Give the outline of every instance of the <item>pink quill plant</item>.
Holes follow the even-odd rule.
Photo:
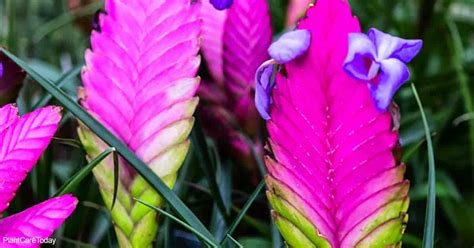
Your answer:
[[[60,118],[60,107],[45,107],[20,117],[18,115],[18,109],[13,105],[9,104],[0,108],[0,213],[4,212],[24,179],[34,166],[42,153],[48,145],[57,129]],[[70,215],[74,210],[77,204],[77,199],[70,195],[63,195],[45,201],[16,214],[0,219],[0,247],[39,247],[41,240],[49,237]]]
[[[259,119],[253,100],[255,92],[254,83],[254,74],[261,63],[268,59],[267,49],[270,45],[272,36],[268,3],[264,0],[236,0],[229,9],[222,11],[215,10],[210,4],[203,2],[201,16],[203,20],[201,49],[210,75],[210,79],[204,80],[199,89],[199,94],[203,101],[200,110],[203,117],[204,126],[208,134],[216,139],[222,152],[230,153],[237,162],[248,166],[254,164],[249,147],[241,131],[250,137],[255,145],[256,149],[262,151],[259,129]],[[243,130],[238,130],[235,126],[239,127]],[[252,171],[256,167],[250,166]]]
[[[190,144],[188,137],[194,122],[193,114],[199,99],[195,96],[200,80],[195,76],[201,61],[198,55],[201,24],[199,17],[201,2],[185,0],[161,0],[157,1],[141,0],[105,0],[105,13],[99,13],[97,26],[91,33],[91,49],[85,52],[86,65],[82,72],[84,88],[79,90],[79,96],[83,107],[127,145],[171,188],[175,183],[177,172],[185,158]],[[161,207],[163,202],[159,194],[131,169],[125,161],[120,160],[120,176],[117,199],[113,209],[112,204],[114,184],[113,162],[110,157],[96,167],[93,172],[99,184],[101,193],[106,206],[110,209],[120,247],[150,247],[155,237],[158,227],[157,212],[137,202],[132,198],[140,199],[156,207]],[[108,147],[85,127],[81,126],[79,130],[80,138],[87,152],[89,158],[93,158]]]
[[[263,118],[267,120],[269,138],[265,162],[269,172],[266,181],[268,187],[267,196],[273,208],[272,216],[289,247],[400,247],[407,220],[409,182],[404,179],[405,165],[400,163],[394,154],[398,147],[398,114],[395,108],[389,108],[394,92],[408,79],[408,70],[405,64],[417,54],[421,47],[421,40],[404,40],[372,29],[368,36],[361,34],[358,19],[353,17],[347,0],[320,0],[308,10],[307,15],[298,25],[297,30],[304,30],[310,33],[311,41],[308,51],[301,56],[307,38],[305,34],[292,33],[274,45],[272,57],[276,60],[281,60],[274,83],[269,80],[276,61],[264,63],[257,73],[257,94],[256,103]]]

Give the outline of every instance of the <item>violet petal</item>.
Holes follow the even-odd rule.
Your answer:
[[[308,49],[310,45],[311,41],[311,33],[307,30],[301,29],[288,32],[284,34],[275,42],[269,47],[268,51],[271,57],[279,63],[284,64],[300,56],[305,53]]]
[[[214,7],[215,9],[219,10],[223,10],[228,8],[233,4],[233,0],[210,0],[210,2]]]
[[[348,53],[343,66],[346,71],[353,77],[358,79],[367,81],[373,79],[377,74],[380,65],[376,61],[376,50],[375,46],[368,36],[362,33],[350,33],[349,36],[349,40]]]
[[[382,32],[374,28],[369,30],[368,35],[373,42],[377,48],[377,53],[379,60],[390,58],[396,58],[400,60],[405,63],[409,62],[418,54],[421,49],[423,44],[422,40],[413,39],[413,40],[399,38]]]
[[[2,78],[3,74],[3,63],[0,63],[0,78]]]
[[[397,59],[388,59],[381,62],[381,71],[379,81],[374,83],[369,83],[369,88],[376,105],[377,109],[381,111],[386,111],[390,105],[393,97],[396,92],[401,86],[404,83],[409,79],[410,73],[406,65],[401,61]]]
[[[258,111],[264,120],[271,120],[270,113],[270,106],[272,102],[271,95],[271,91],[274,86],[274,82],[270,82],[273,74],[274,66],[276,64],[274,60],[269,60],[261,65],[258,69],[256,73],[255,100],[255,104]]]

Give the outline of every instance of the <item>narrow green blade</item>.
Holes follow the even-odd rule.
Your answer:
[[[0,48],[0,51],[4,53],[14,61],[21,67],[35,80],[67,109],[99,137],[110,146],[115,147],[117,151],[163,198],[178,214],[182,218],[191,226],[210,240],[215,244],[217,243],[213,236],[192,212],[166,185],[141,159],[122,142],[100,123],[95,119],[77,103],[73,100],[63,91],[56,86],[49,80],[43,77],[30,67],[23,61],[3,48]]]
[[[429,165],[428,178],[428,191],[426,212],[425,221],[423,241],[423,248],[430,248],[434,247],[435,221],[436,199],[436,186],[435,165],[433,147],[429,128],[426,116],[420,99],[414,84],[412,84],[412,90],[420,110],[422,118],[425,131],[426,138],[428,151],[428,161]]]

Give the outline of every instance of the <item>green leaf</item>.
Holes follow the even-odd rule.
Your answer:
[[[103,1],[95,1],[91,3],[72,12],[67,12],[48,22],[42,25],[38,29],[33,35],[33,42],[37,43],[46,36],[52,32],[74,21],[79,18],[92,15],[103,6]],[[17,0],[12,0],[15,1]]]
[[[119,181],[119,160],[118,155],[115,151],[115,149],[114,148],[113,155],[114,173],[114,183],[113,200],[111,205],[111,209],[113,209],[114,206],[117,198],[118,189]]]
[[[76,66],[62,75],[59,79],[58,79],[53,83],[59,88],[61,88],[72,79],[80,73],[83,66],[83,64],[81,64]],[[47,94],[34,105],[33,109],[37,109],[46,106],[48,103],[52,98],[51,94]]]
[[[74,139],[61,138],[53,137],[53,141],[57,143],[62,144],[68,146],[74,147],[80,149],[84,148],[83,147],[82,144],[78,141]]]
[[[225,242],[227,237],[232,235],[235,230],[240,223],[243,218],[250,207],[258,196],[260,192],[265,186],[265,182],[266,181],[262,180],[254,191],[250,196],[246,203],[245,202],[244,206],[235,219],[230,226],[227,232],[226,231],[226,236],[222,239],[220,243],[221,245]]]
[[[60,103],[82,122],[92,131],[105,142],[109,145],[116,148],[117,152],[153,187],[174,210],[191,226],[213,242],[217,242],[212,235],[199,220],[190,210],[168,187],[142,160],[121,141],[100,123],[95,119],[77,103],[73,100],[63,91],[56,86],[49,80],[43,77],[31,68],[23,61],[3,48],[0,48],[0,50],[13,60],[22,68]]]
[[[203,240],[212,247],[219,247],[219,246],[215,244],[210,240],[195,229],[189,225],[172,215],[161,209],[147,203],[139,199],[134,198],[135,200],[144,205],[154,210],[155,210],[169,218],[181,225],[190,231]]]
[[[239,240],[240,244],[246,248],[270,248],[272,245],[273,244],[269,241],[268,240],[256,237],[246,237],[244,238],[240,238]]]
[[[70,193],[72,193],[77,187],[84,178],[92,172],[93,168],[94,168],[104,159],[110,154],[114,152],[115,148],[112,147],[107,149],[94,159],[87,165],[82,169],[72,176],[54,195],[54,196],[58,196]]]
[[[214,165],[210,157],[209,151],[199,116],[196,116],[196,120],[191,134],[191,138],[192,142],[196,149],[196,155],[200,166],[203,171],[209,186],[209,188],[216,202],[216,204],[219,210],[226,220],[229,213],[224,204],[223,198],[218,185],[216,181],[216,176],[215,172],[217,166]]]
[[[430,248],[434,247],[435,221],[436,199],[436,184],[435,165],[433,147],[430,131],[423,107],[415,86],[416,85],[412,84],[412,90],[420,110],[425,130],[425,134],[427,143],[428,151],[428,162],[429,166],[428,177],[428,188],[427,203],[425,221],[423,241],[423,248]]]

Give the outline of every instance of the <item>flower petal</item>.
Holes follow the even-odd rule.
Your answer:
[[[36,205],[24,211],[0,220],[0,236],[6,238],[41,238],[43,239],[49,237],[71,214],[76,208],[78,200],[71,195],[65,195],[53,198],[52,198]],[[23,245],[5,243],[5,239],[3,239],[4,242],[2,247],[39,247],[39,243],[27,243]]]
[[[43,151],[45,150],[56,131],[61,118],[59,107],[47,107],[36,110],[19,118],[16,115],[18,110],[11,105],[2,109],[1,114],[8,114],[7,120],[2,120],[3,123],[9,123],[7,128],[0,132],[0,142],[1,146],[0,153],[0,213],[7,209],[17,190],[22,182],[35,165]]]
[[[380,31],[374,28],[369,30],[368,35],[373,42],[377,48],[377,52],[379,60],[390,58],[396,58],[406,63],[410,62],[419,52],[421,49],[423,44],[422,40],[418,40],[414,39],[412,40],[404,39],[387,34]]]
[[[210,3],[218,10],[223,10],[228,8],[233,4],[233,0],[210,0]]]
[[[18,119],[19,119],[18,112],[18,110],[16,106],[12,104],[8,104],[0,108],[0,137],[2,132]]]
[[[353,77],[358,79],[367,81],[373,79],[376,75],[379,69],[379,65],[376,61],[376,50],[375,46],[368,36],[362,33],[350,33],[349,38],[348,53],[343,66],[346,72],[350,74]]]
[[[302,29],[284,33],[278,40],[272,44],[268,50],[269,53],[272,58],[282,64],[286,63],[300,56],[306,52],[311,42],[311,33],[307,30]]]
[[[403,83],[407,81],[410,75],[410,73],[406,65],[401,61],[397,59],[388,59],[381,62],[381,71],[379,81],[378,83],[369,85],[369,88],[377,108],[382,111],[386,111],[390,104],[395,93],[400,87]]]
[[[3,75],[3,63],[0,62],[0,79]]]
[[[274,82],[271,82],[271,78],[273,74],[274,65],[276,64],[274,60],[269,60],[261,65],[258,69],[256,73],[256,80],[255,78],[256,83],[255,104],[258,111],[263,119],[267,120],[271,119],[269,114],[271,102],[272,102],[271,97],[271,91],[274,86]]]

